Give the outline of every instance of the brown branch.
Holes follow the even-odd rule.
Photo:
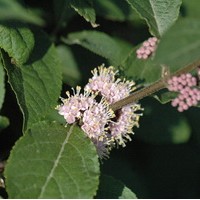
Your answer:
[[[170,75],[166,76],[165,76],[156,82],[151,85],[141,89],[131,94],[127,97],[119,101],[118,101],[111,105],[111,109],[114,111],[115,111],[121,108],[126,105],[130,104],[130,103],[139,101],[139,100],[143,99],[143,98],[153,94],[158,91],[165,88],[166,86],[166,81],[169,79],[174,76],[178,76],[185,73],[189,72],[200,66],[200,60],[198,60],[191,64],[186,66],[183,68]]]

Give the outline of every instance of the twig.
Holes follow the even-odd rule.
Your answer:
[[[111,105],[111,109],[114,111],[115,111],[123,107],[124,106],[129,104],[133,102],[136,102],[150,95],[151,95],[160,90],[166,88],[166,84],[167,80],[174,76],[178,76],[185,73],[189,72],[200,66],[200,60],[198,60],[191,64],[186,66],[183,68],[168,76],[167,77],[165,76],[156,82],[151,85],[146,87],[131,94],[127,97],[118,101]]]

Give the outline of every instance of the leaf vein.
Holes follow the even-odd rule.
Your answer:
[[[42,197],[45,192],[45,190],[51,178],[52,178],[55,171],[58,165],[64,151],[65,147],[65,146],[68,142],[70,136],[73,130],[74,126],[75,125],[72,125],[69,130],[67,135],[63,143],[62,144],[62,145],[57,157],[51,170],[49,176],[47,176],[46,180],[42,188],[41,187],[41,191],[38,197],[38,198],[42,198]]]

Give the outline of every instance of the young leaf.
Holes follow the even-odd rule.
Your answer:
[[[98,189],[96,198],[101,199],[137,199],[136,195],[128,188],[121,182],[117,180],[110,176],[105,175],[101,175],[100,178],[100,182],[99,189]]]
[[[19,104],[24,116],[24,131],[33,124],[45,118],[49,111],[55,107],[58,98],[60,94],[61,86],[61,69],[56,50],[47,37],[43,32],[39,31],[35,31],[34,34],[35,41],[35,45],[29,60],[25,64],[18,66],[12,65],[4,54],[4,64],[6,68],[8,74],[9,82],[17,97],[18,103]],[[14,37],[12,41],[17,45],[19,41]],[[16,49],[16,55],[18,50]]]
[[[92,143],[78,127],[74,125],[65,127],[55,123],[40,122],[34,125],[31,130],[18,141],[15,146],[8,161],[5,172],[7,189],[10,198],[65,198],[69,199],[76,198],[92,198],[96,193],[99,180],[99,165],[98,158],[95,147]]]
[[[8,0],[10,1],[4,0],[0,0],[0,19],[3,20],[17,20],[19,21],[31,23],[39,25],[43,25],[44,23],[44,21],[37,15],[32,12],[33,11],[28,10],[20,5],[17,1],[13,0]]]
[[[123,58],[124,58],[124,50],[119,44],[119,43],[108,35],[102,32],[94,31],[82,31],[80,32],[70,33],[67,39],[63,38],[63,41],[69,44],[77,44],[97,54],[98,55],[103,57],[109,60],[113,65],[117,66],[121,63]]]
[[[150,32],[154,35],[158,37],[162,36],[176,20],[178,18],[179,12],[180,7],[182,2],[181,0],[172,0],[174,1],[168,0],[127,0],[127,1],[131,6],[131,7],[139,13],[141,17],[145,19],[150,29]]]
[[[170,102],[171,100],[176,98],[177,96],[177,92],[173,92],[168,90],[169,89],[165,89],[163,90],[162,90],[156,93],[156,95],[154,95],[154,98],[158,100],[160,103],[164,104]]]
[[[98,26],[98,24],[96,24],[96,16],[95,11],[93,7],[93,0],[70,0],[69,3],[74,10],[81,16],[84,17],[84,18],[86,21],[91,23],[92,27],[94,27],[94,28]]]
[[[0,62],[0,110],[1,110],[3,102],[4,102],[5,90],[4,75],[5,77],[3,66],[1,60]]]
[[[35,41],[34,38],[34,36],[31,30],[25,27],[12,26],[8,26],[0,25],[0,48],[1,48],[8,53],[12,60],[12,62],[16,64],[17,66],[22,64],[26,62],[28,60],[31,53],[33,49]]]
[[[200,35],[200,24],[199,20],[191,19],[184,19],[186,20],[181,20],[176,23],[163,37],[160,42],[157,49],[155,57],[155,61],[161,64],[163,64],[169,67],[170,71],[173,72],[179,69],[200,59],[199,49],[200,47],[200,43],[199,39]]]

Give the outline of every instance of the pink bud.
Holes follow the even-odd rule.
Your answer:
[[[178,110],[179,112],[183,112],[184,111],[182,107],[178,107]]]
[[[144,47],[149,47],[150,45],[151,44],[147,41],[143,42],[143,44]]]
[[[187,104],[183,104],[185,105],[182,105],[183,110],[188,110],[189,106]]]

